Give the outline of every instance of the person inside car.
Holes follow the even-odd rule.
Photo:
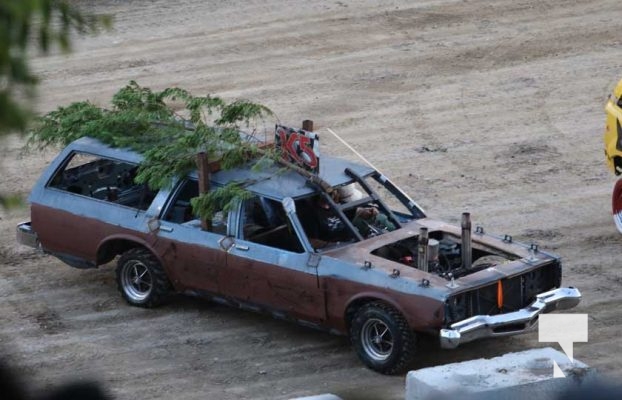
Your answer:
[[[341,219],[323,196],[318,195],[306,201],[299,213],[301,223],[306,234],[314,248],[322,248],[331,242],[347,241],[351,239],[351,235],[347,228]]]
[[[388,217],[379,211],[376,205],[374,204],[369,206],[357,208],[354,219],[352,221],[353,225],[357,228],[360,234],[364,237],[368,237],[377,235],[387,231],[391,231],[395,230],[395,225],[389,221]]]

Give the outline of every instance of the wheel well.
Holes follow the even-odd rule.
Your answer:
[[[367,304],[372,303],[382,303],[390,307],[395,308],[395,307],[386,301],[378,298],[372,297],[363,297],[354,300],[348,305],[345,312],[345,316],[346,328],[349,333],[352,320],[357,311],[362,307]]]
[[[98,249],[96,265],[100,265],[105,264],[113,260],[116,256],[125,252],[130,249],[140,247],[145,247],[138,243],[130,240],[124,239],[114,239],[106,242]]]

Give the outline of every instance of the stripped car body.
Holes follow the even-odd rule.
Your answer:
[[[256,171],[244,167],[211,173],[211,186],[218,187],[232,181],[253,179],[246,188],[253,196],[227,213],[217,213],[210,231],[201,230],[199,222],[188,210],[189,200],[197,195],[196,173],[179,180],[172,187],[155,193],[133,182],[133,175],[143,156],[130,150],[112,148],[92,138],[81,138],[64,149],[42,175],[30,194],[31,221],[17,226],[18,242],[43,249],[73,267],[88,268],[108,263],[121,254],[116,274],[122,295],[131,305],[156,306],[167,290],[201,296],[240,308],[266,312],[274,316],[341,334],[349,334],[360,358],[370,368],[387,374],[403,370],[413,358],[414,333],[438,334],[442,348],[452,348],[478,338],[518,334],[535,328],[539,313],[574,307],[581,300],[578,289],[561,287],[561,263],[558,257],[530,246],[514,242],[510,236],[493,236],[478,228],[472,233],[468,214],[464,214],[461,228],[427,218],[421,208],[382,174],[370,167],[324,156],[320,170],[320,178],[334,189],[355,185],[364,195],[354,201],[338,202],[301,173],[274,167]],[[348,233],[346,240],[327,242],[320,249],[315,245],[304,222],[313,198],[322,197]],[[395,230],[378,230],[364,238],[351,222],[356,210],[372,204],[393,222]],[[378,190],[388,194],[383,199]]]

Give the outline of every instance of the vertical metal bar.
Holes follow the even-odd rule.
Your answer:
[[[470,213],[466,212],[462,214],[461,228],[462,228],[461,234],[462,244],[461,249],[462,263],[462,267],[466,269],[471,268],[472,264],[472,255],[471,232],[471,222]]]
[[[418,240],[418,260],[417,265],[419,269],[427,273],[429,269],[428,266],[428,241],[429,243],[428,229],[425,227],[421,227]]]
[[[210,174],[208,161],[207,156],[205,152],[199,152],[197,155],[197,166],[198,178],[199,194],[207,193],[210,188]],[[212,221],[204,218],[201,218],[201,230],[212,231]]]

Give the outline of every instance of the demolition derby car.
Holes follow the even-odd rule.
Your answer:
[[[606,123],[604,137],[605,151],[606,161],[609,168],[616,176],[622,174],[622,128],[621,124],[622,118],[622,80],[620,80],[609,97],[605,107],[606,114]],[[612,195],[612,210],[615,224],[618,231],[622,233],[622,179],[619,179],[615,184]]]
[[[172,188],[154,192],[132,179],[143,156],[130,150],[109,147],[92,138],[81,138],[66,147],[44,172],[30,194],[31,220],[17,226],[18,242],[37,247],[76,268],[94,268],[117,259],[116,276],[119,290],[128,304],[144,307],[158,306],[173,292],[203,296],[220,303],[261,312],[309,326],[349,336],[358,356],[370,369],[389,374],[403,371],[415,356],[415,341],[418,334],[438,335],[442,348],[454,348],[476,339],[525,333],[536,326],[540,314],[576,306],[582,297],[575,287],[560,288],[562,271],[560,259],[531,245],[518,244],[509,236],[492,236],[479,227],[472,229],[469,214],[463,214],[460,228],[428,218],[418,204],[378,171],[368,166],[326,156],[320,161],[306,131],[289,129],[286,133],[298,138],[280,137],[295,159],[311,165],[324,186],[297,170],[269,167],[257,171],[243,167],[212,172],[210,187],[220,187],[232,181],[247,181],[250,198],[239,201],[233,210],[217,212],[208,227],[194,216],[189,202],[199,194],[198,173],[178,179]]]

